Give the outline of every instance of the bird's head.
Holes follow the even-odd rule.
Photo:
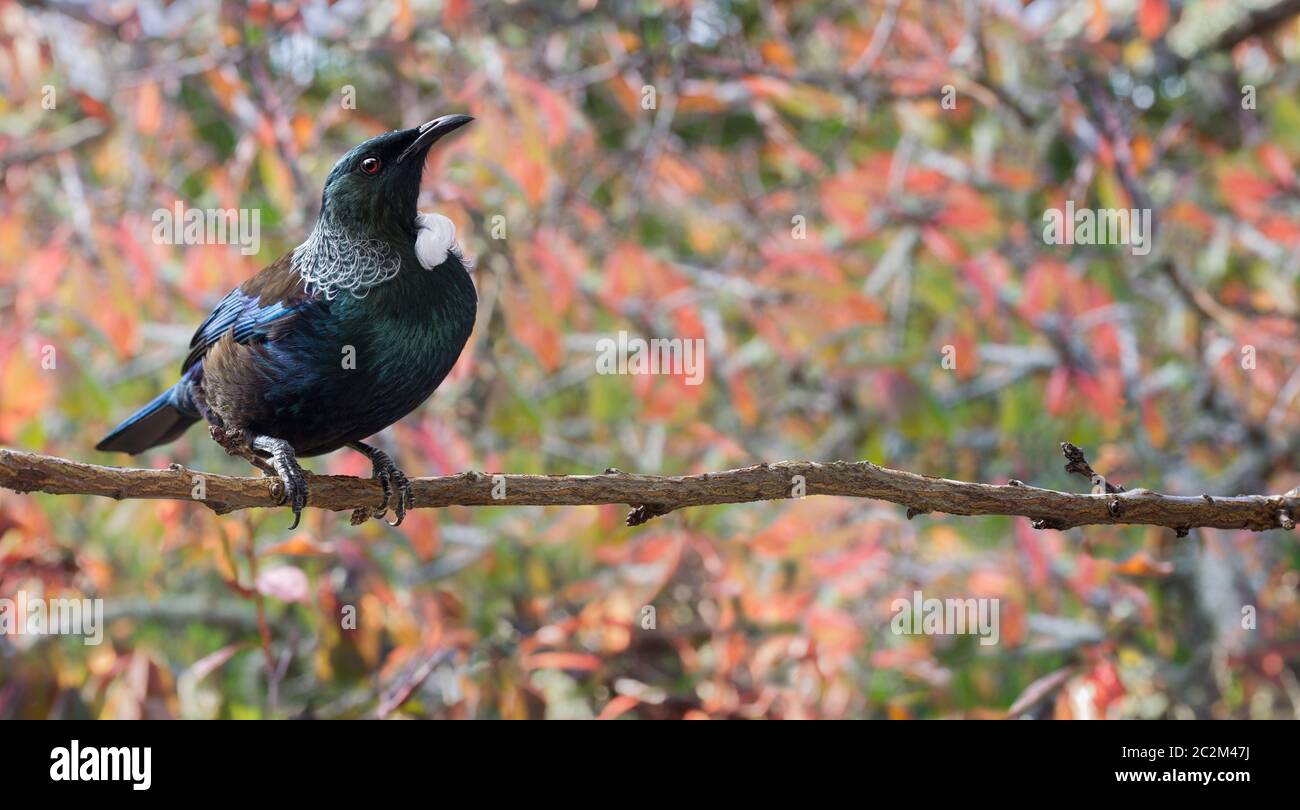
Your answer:
[[[471,116],[454,114],[440,117],[414,128],[388,132],[370,139],[352,149],[337,162],[327,177],[322,198],[322,215],[348,231],[364,237],[380,236],[392,232],[393,228],[413,228],[417,213],[417,201],[427,152],[440,138],[474,120]]]

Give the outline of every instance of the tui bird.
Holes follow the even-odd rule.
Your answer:
[[[432,394],[456,362],[474,326],[477,297],[450,219],[416,210],[426,155],[436,141],[474,119],[466,115],[445,115],[415,128],[385,133],[362,143],[341,158],[326,177],[319,220],[307,240],[229,293],[195,332],[178,382],[112,431],[96,449],[136,454],[174,440],[201,418],[212,424],[214,437],[234,438],[243,454],[280,478],[297,528],[309,488],[297,458],[322,454],[347,446],[367,455],[384,490],[384,504],[373,516],[385,517],[391,504],[399,526],[411,501],[410,481],[384,452],[361,441],[404,417]]]

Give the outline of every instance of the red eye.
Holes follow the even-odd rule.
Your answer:
[[[376,175],[380,170],[382,165],[380,160],[375,157],[365,157],[360,164],[360,170],[367,175]]]

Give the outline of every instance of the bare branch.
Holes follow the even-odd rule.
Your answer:
[[[490,475],[478,472],[411,480],[415,507],[626,504],[634,507],[627,520],[631,526],[685,507],[788,499],[802,494],[870,498],[906,506],[911,516],[926,513],[1030,517],[1038,528],[1065,529],[1083,525],[1126,524],[1165,526],[1183,534],[1196,527],[1263,531],[1294,526],[1292,516],[1300,513],[1300,495],[1176,496],[1140,489],[1094,494],[1070,493],[1028,486],[1018,481],[997,485],[958,481],[884,468],[866,461],[825,463],[788,461],[689,476],[636,475],[612,469],[600,475]],[[177,465],[165,470],[110,467],[0,448],[0,488],[64,495],[95,495],[121,499],[193,499],[196,491],[204,493],[200,502],[220,514],[241,509],[280,506],[284,495],[277,479],[236,477],[196,472]],[[310,475],[310,506],[335,511],[381,507],[381,486],[371,478]]]

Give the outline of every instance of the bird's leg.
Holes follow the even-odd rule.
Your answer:
[[[390,526],[399,526],[403,522],[407,508],[413,503],[410,481],[385,452],[375,447],[362,442],[351,442],[348,446],[367,456],[372,461],[373,477],[380,482],[383,489],[384,499],[383,506],[374,512],[373,517],[383,519],[395,493],[396,501],[393,507],[396,517],[396,521],[387,521]]]
[[[253,436],[249,444],[253,449],[268,455],[271,466],[283,483],[286,502],[290,505],[294,515],[294,521],[289,530],[296,529],[300,523],[301,513],[307,502],[308,488],[306,477],[297,460],[291,445],[285,440],[264,436]]]

